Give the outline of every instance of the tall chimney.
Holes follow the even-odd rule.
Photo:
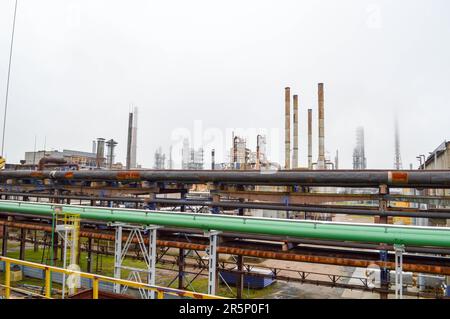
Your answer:
[[[92,153],[95,154],[96,154],[97,151],[95,150],[97,149],[96,146],[96,142],[97,141],[93,140],[92,145]]]
[[[324,98],[323,83],[319,83],[318,86],[318,92],[319,124],[319,151],[318,160],[317,164],[319,169],[325,169],[325,161],[324,140]]]
[[[312,109],[308,109],[308,168],[311,169],[312,169]]]
[[[214,170],[215,168],[215,149],[212,149],[211,152],[211,169]]]
[[[98,168],[103,167],[104,162],[105,158],[104,151],[105,143],[105,139],[103,138],[98,138],[97,141],[97,159],[96,157],[97,162],[97,166]]]
[[[290,88],[286,86],[285,91],[285,169],[290,169]]]
[[[261,135],[257,135],[257,139],[256,154],[256,169],[260,170],[260,141]]]
[[[129,170],[131,166],[131,148],[132,144],[133,126],[133,114],[131,111],[129,114],[128,131],[127,150],[126,165],[126,169]]]
[[[298,124],[298,95],[293,95],[293,122],[294,126],[293,135],[293,156],[292,167],[294,168],[298,168],[298,158],[299,160],[298,153],[298,133],[299,129]]]

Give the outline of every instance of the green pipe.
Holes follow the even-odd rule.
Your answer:
[[[342,224],[336,223],[270,219],[250,217],[177,213],[154,211],[92,207],[87,206],[57,205],[63,207],[64,212],[79,214],[81,219],[96,220],[110,222],[119,222],[149,225],[156,225],[200,229],[205,231],[213,230],[269,235],[273,235],[331,240],[393,244],[400,244],[414,246],[425,246],[450,247],[450,229],[397,226],[389,225],[374,225]],[[52,215],[55,205],[49,204],[33,204],[21,202],[5,201],[0,201],[0,211],[42,215]]]

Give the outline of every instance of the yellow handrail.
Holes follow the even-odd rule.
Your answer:
[[[99,282],[108,282],[140,289],[144,289],[156,292],[157,299],[161,299],[164,298],[164,294],[168,294],[198,299],[226,299],[228,298],[218,296],[170,288],[153,285],[121,279],[95,274],[71,270],[53,266],[45,265],[37,263],[0,256],[0,261],[5,262],[5,298],[9,300],[11,292],[11,279],[10,268],[11,264],[26,266],[38,269],[41,269],[45,271],[45,295],[41,297],[51,298],[51,272],[66,274],[67,275],[77,275],[83,278],[92,279],[93,299],[98,299],[99,286]]]

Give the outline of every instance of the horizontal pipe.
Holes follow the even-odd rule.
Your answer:
[[[68,205],[59,205],[66,212],[77,214],[84,219],[100,220],[108,222],[119,222],[149,225],[157,225],[200,229],[205,231],[216,230],[255,234],[278,235],[305,238],[393,244],[400,244],[418,246],[450,247],[450,229],[425,227],[414,227],[383,225],[369,225],[287,220],[234,216],[176,213],[123,209],[88,207]],[[0,211],[36,214],[53,215],[55,205],[8,201],[0,201]]]
[[[434,171],[395,171],[377,170],[351,171],[347,170],[323,171],[271,171],[267,172],[261,171],[212,171],[160,170],[116,171],[112,170],[104,171],[31,171],[1,170],[0,175],[0,180],[15,179],[40,179],[69,180],[110,181],[117,181],[134,182],[143,181],[156,182],[195,183],[247,184],[270,185],[293,185],[316,186],[359,187],[377,187],[384,184],[390,187],[417,187],[450,188],[450,170]]]
[[[369,251],[355,258],[341,253],[335,256],[331,254],[324,253],[314,254],[290,251],[286,252],[271,251],[268,247],[257,249],[245,247],[229,247],[225,241],[218,248],[218,253],[240,255],[281,260],[329,264],[343,266],[362,267],[366,267],[374,263],[378,264],[383,267],[394,269],[394,262],[379,262],[375,259],[369,257]],[[408,271],[428,273],[450,275],[450,267],[443,263],[429,263],[432,261],[443,257],[430,256],[404,255],[404,270]],[[208,246],[206,243],[177,241],[170,239],[160,239],[156,240],[158,246],[204,251]],[[101,232],[90,230],[80,230],[80,236],[83,237],[114,241],[114,234]],[[27,223],[20,223],[4,221],[0,221],[0,225],[4,224],[9,226],[35,230],[51,231],[51,226],[45,226]],[[124,235],[122,240],[126,241],[128,236]],[[137,243],[137,239],[135,238],[131,241]],[[148,239],[143,239],[146,243]]]
[[[287,242],[291,243],[318,246],[352,248],[368,250],[393,250],[392,245],[379,244],[361,243],[337,241],[312,239],[297,238],[286,236],[276,236],[252,234],[247,234],[228,232],[223,232],[220,237],[229,238],[239,238],[247,240],[252,240],[278,242]],[[406,252],[445,255],[450,255],[450,248],[421,247],[408,246],[404,248]],[[0,225],[7,225],[12,227],[16,227],[29,229],[48,230],[52,230],[49,228],[45,228],[39,229],[39,227],[51,227],[46,224],[40,224],[25,222],[11,222],[0,220]],[[16,213],[8,213],[0,212],[0,215],[29,218],[31,215]],[[165,227],[159,231],[165,233],[179,233],[181,229],[175,228]],[[188,233],[194,235],[203,234],[203,231],[196,229],[183,229],[183,233]],[[89,224],[106,225],[106,223],[98,221],[94,222],[90,220]],[[96,236],[111,236],[104,233],[96,232]],[[51,219],[51,216],[36,216],[42,219]],[[106,239],[110,237],[102,237]]]
[[[144,202],[178,206],[182,205],[203,206],[228,208],[236,209],[240,208],[249,209],[257,209],[283,211],[309,212],[369,216],[381,216],[404,217],[425,218],[446,219],[450,219],[450,210],[442,209],[436,210],[402,211],[391,210],[381,211],[370,209],[338,207],[328,207],[325,205],[320,206],[300,205],[282,205],[275,203],[253,203],[249,202],[245,203],[226,201],[214,202],[207,199],[197,200],[199,199],[186,199],[188,200],[178,199],[156,198],[151,199],[147,198],[125,197],[103,197],[87,196],[65,195],[42,194],[24,193],[18,193],[0,192],[0,195],[9,196],[15,196],[60,199],[88,200],[103,201],[142,203]]]

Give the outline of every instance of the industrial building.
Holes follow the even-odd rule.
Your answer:
[[[202,170],[204,166],[204,153],[203,148],[194,149],[193,147],[190,147],[188,138],[183,140],[182,155],[182,161],[181,165],[182,169],[189,170]]]
[[[154,158],[154,167],[152,168],[160,170],[165,169],[166,155],[162,152],[162,148],[160,147],[155,151]]]
[[[446,141],[444,141],[426,158],[423,169],[427,170],[434,169],[441,169],[445,170],[450,169],[450,142]]]
[[[353,169],[358,170],[362,170],[367,168],[367,161],[365,155],[364,134],[364,128],[362,127],[358,127],[356,131],[356,145],[353,152]]]
[[[40,159],[46,157],[56,158],[65,160],[69,163],[78,164],[81,169],[91,169],[97,167],[97,154],[95,153],[81,151],[71,150],[65,150],[61,151],[55,150],[50,151],[43,151],[29,152],[25,152],[25,165],[37,165]]]

